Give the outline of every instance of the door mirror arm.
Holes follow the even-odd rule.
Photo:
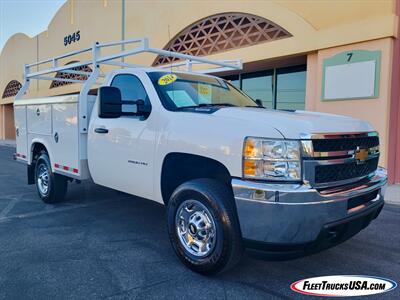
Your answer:
[[[122,99],[121,104],[130,105],[136,105],[137,109],[137,112],[133,113],[129,112],[121,112],[121,115],[126,116],[142,116],[145,118],[146,118],[150,115],[151,109],[151,107],[145,104],[145,101],[141,99],[140,99],[133,101],[123,100]]]

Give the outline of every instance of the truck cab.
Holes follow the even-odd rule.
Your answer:
[[[329,248],[346,240],[367,226],[380,212],[384,204],[384,192],[387,179],[385,170],[379,167],[379,136],[368,122],[347,117],[317,112],[268,110],[224,79],[191,70],[191,62],[212,63],[224,67],[235,67],[227,62],[216,62],[148,47],[148,42],[144,41],[142,47],[134,53],[144,51],[187,59],[188,71],[179,71],[168,68],[128,67],[110,72],[97,90],[97,96],[89,95],[89,88],[97,74],[96,67],[78,95],[43,99],[19,100],[15,102],[17,137],[17,160],[28,164],[28,182],[36,184],[40,198],[46,202],[59,202],[64,198],[68,181],[90,179],[98,184],[164,204],[166,208],[168,233],[174,250],[182,262],[194,271],[207,275],[221,272],[234,266],[240,259],[244,247],[265,251],[275,256],[296,257]],[[111,60],[95,56],[93,66]],[[26,73],[28,79],[41,75]],[[93,48],[100,48],[105,45],[97,44]],[[112,58],[122,57],[120,52]]]

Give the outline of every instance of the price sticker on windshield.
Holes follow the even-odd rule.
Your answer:
[[[168,85],[172,83],[177,80],[177,76],[174,74],[166,74],[159,78],[158,83],[160,85]]]
[[[198,86],[198,90],[199,96],[203,99],[208,101],[206,102],[211,102],[211,98],[212,94],[211,86],[207,84],[200,84],[199,82]]]

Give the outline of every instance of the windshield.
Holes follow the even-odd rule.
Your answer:
[[[256,102],[234,87],[225,80],[213,77],[192,74],[178,73],[154,72],[150,72],[149,75],[165,107],[171,110],[178,110],[190,108],[194,108],[208,106],[230,106],[247,107],[245,106],[257,107]]]

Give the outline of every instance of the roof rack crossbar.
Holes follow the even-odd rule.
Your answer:
[[[25,73],[24,76],[29,79],[34,77],[39,76],[46,74],[59,72],[67,70],[84,66],[92,64],[92,61],[88,60],[85,61],[73,63],[58,67],[54,67],[42,70],[32,73]],[[31,67],[27,66],[25,66],[29,69]]]
[[[99,47],[105,47],[116,46],[129,44],[138,43],[142,43],[142,45],[143,45],[147,43],[148,46],[148,42],[146,42],[147,38],[140,38],[136,39],[132,39],[119,41],[114,42],[104,43],[98,44]]]
[[[32,63],[27,65],[29,67],[36,66],[47,63],[57,61],[60,59],[62,59],[79,54],[90,51],[93,48],[89,47],[88,48],[84,48],[76,51],[70,52],[48,59]]]
[[[234,69],[238,69],[239,68],[235,64],[231,63],[232,61],[228,62],[215,60],[211,60],[203,57],[199,57],[180,53],[176,52],[173,52],[165,50],[153,48],[148,48],[147,51],[156,54],[163,56],[169,57],[173,57],[185,60],[189,60],[193,62],[220,66],[227,67]]]
[[[221,64],[228,64],[229,66],[230,67],[211,68],[203,70],[196,70],[196,72],[201,73],[207,73],[220,72],[221,69],[228,70],[232,70],[233,66],[237,66],[237,69],[242,69],[242,64],[240,61],[236,60],[224,60],[220,61],[215,61],[220,63]],[[187,60],[175,62],[170,64],[164,65],[159,66],[159,68],[166,69],[170,68],[174,68],[185,67],[191,71],[192,71],[192,66],[195,65],[204,64],[203,62],[195,61],[194,61],[187,59]]]
[[[72,70],[66,69],[68,70],[63,70],[62,73],[73,74],[78,75],[82,75],[87,76],[91,75],[92,72],[86,71]]]
[[[77,83],[81,83],[85,81],[85,80],[72,79],[68,78],[53,77],[45,76],[37,76],[32,79],[37,80],[44,80],[57,81],[64,82]]]
[[[141,67],[145,67],[142,65],[129,63],[116,61],[105,61],[107,62],[103,62],[100,64],[108,65],[124,67],[134,68]]]
[[[138,47],[138,48],[131,49],[120,52],[102,57],[96,58],[96,63],[100,63],[108,61],[113,60],[120,58],[131,56],[145,52],[146,52],[142,47]]]

